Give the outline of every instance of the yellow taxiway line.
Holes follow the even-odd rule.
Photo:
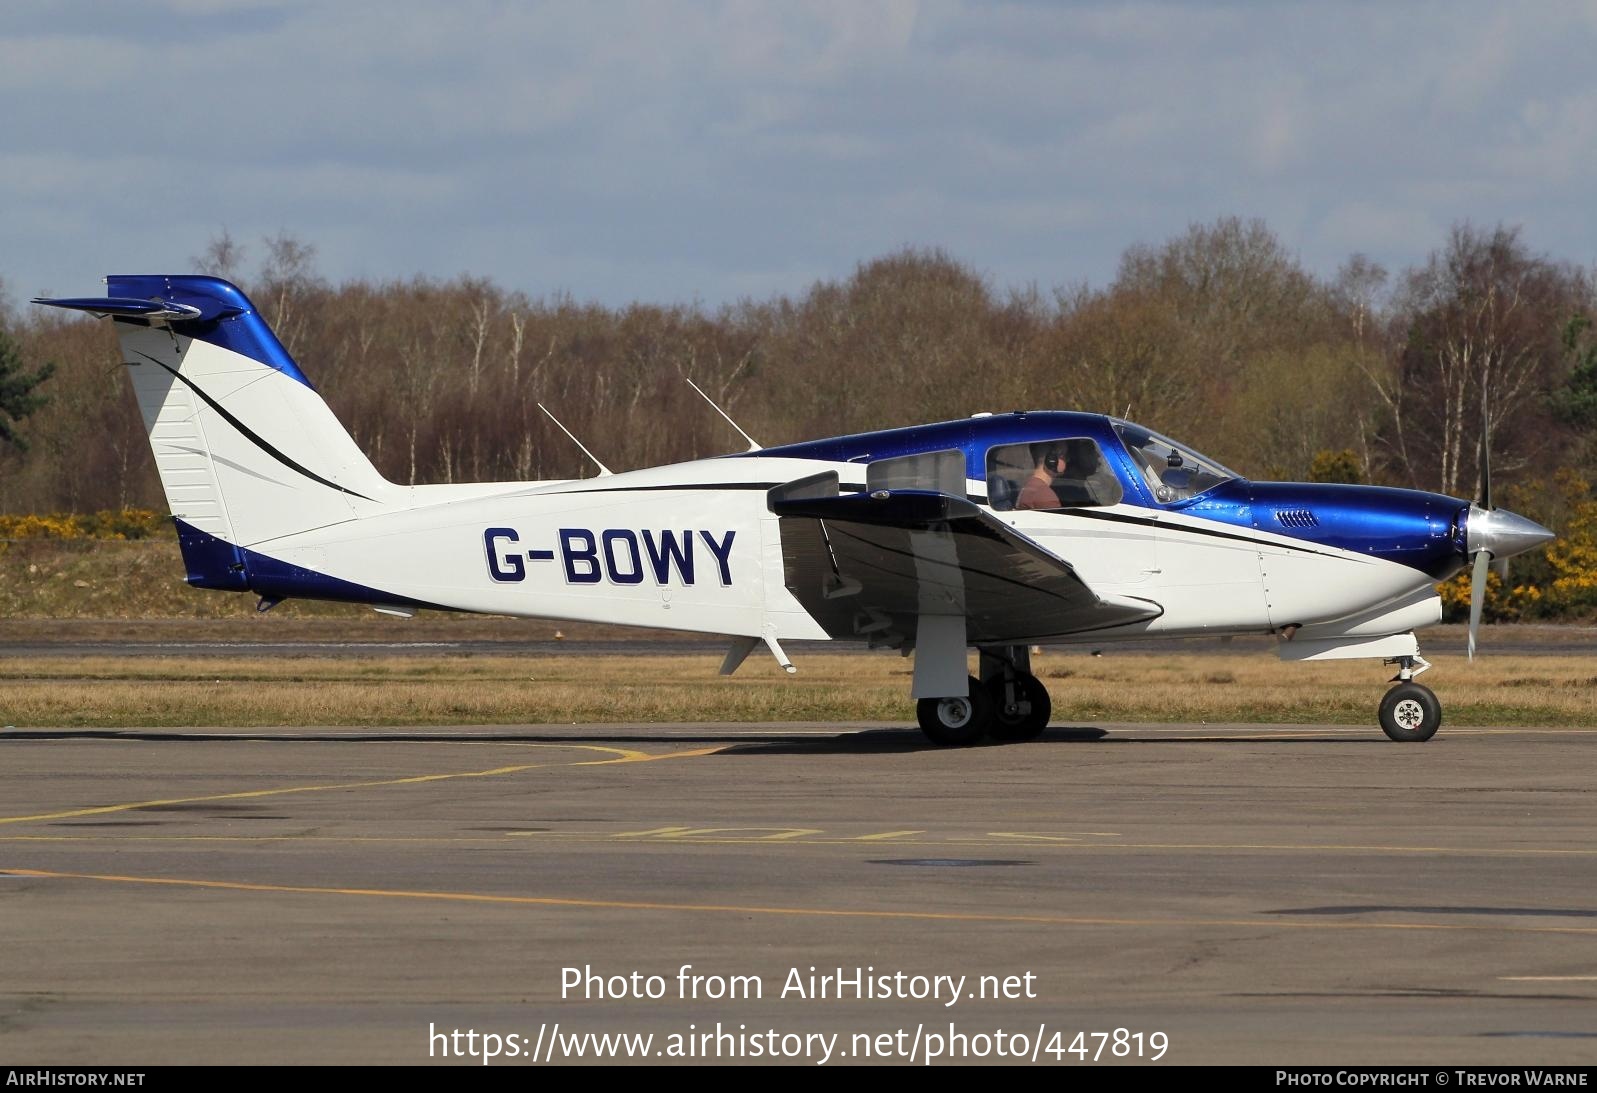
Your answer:
[[[484,893],[298,885],[0,868],[0,876],[26,879],[75,880],[269,894],[324,895],[496,905],[705,914],[766,915],[770,916],[1054,926],[1160,928],[1229,928],[1336,931],[1481,932],[1522,934],[1597,935],[1597,926],[1525,926],[1492,924],[1287,921],[1269,918],[1151,918],[925,911],[612,900],[582,898],[505,895]]]
[[[529,763],[480,770],[436,773],[386,779],[318,784],[242,791],[187,797],[135,801],[19,816],[0,817],[0,825],[77,818],[151,808],[363,788],[410,785],[461,779],[498,777],[554,765],[547,763]],[[709,748],[663,753],[651,753],[630,749],[595,745],[551,743],[525,745],[533,747],[606,753],[610,758],[562,764],[559,766],[588,766],[657,761],[661,759],[699,757],[720,749]]]

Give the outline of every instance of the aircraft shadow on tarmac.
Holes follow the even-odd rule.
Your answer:
[[[464,727],[458,731],[438,730],[370,729],[266,732],[246,730],[186,731],[148,729],[63,729],[13,730],[0,735],[0,740],[99,740],[202,744],[237,742],[283,742],[337,744],[418,742],[464,744],[592,744],[596,743],[649,744],[670,743],[724,745],[717,756],[864,754],[951,751],[928,741],[918,729],[904,727],[843,731],[833,735],[787,732],[779,728],[730,736],[723,732],[671,732],[632,728],[622,732],[578,733],[537,729],[484,731]],[[985,743],[976,748],[1079,744],[1214,744],[1291,746],[1309,744],[1389,745],[1383,736],[1355,737],[1302,731],[1288,735],[1264,736],[1197,732],[1190,735],[1166,735],[1138,729],[1110,730],[1092,726],[1055,726],[1025,745]],[[1260,733],[1271,731],[1269,726],[1259,726]]]
[[[1279,909],[1263,912],[1267,914],[1291,916],[1351,916],[1375,913],[1405,913],[1426,916],[1460,915],[1469,916],[1513,916],[1597,918],[1597,908],[1555,908],[1520,906],[1440,905],[1346,905]]]
[[[1391,743],[1379,735],[1367,738],[1315,733],[1311,730],[1288,736],[1232,736],[1210,733],[1170,736],[1132,729],[1111,730],[1092,726],[1055,726],[1033,740],[1019,744],[984,743],[975,746],[975,751],[990,747],[1035,747],[1042,745],[1104,744],[1179,745],[1204,744],[1289,746],[1312,744],[1353,744],[1386,745]],[[965,751],[972,749],[951,749],[931,743],[916,729],[886,728],[845,733],[829,737],[784,735],[775,731],[767,738],[737,742],[718,752],[718,756],[797,754],[850,754]],[[1260,731],[1268,731],[1269,726],[1260,726]]]

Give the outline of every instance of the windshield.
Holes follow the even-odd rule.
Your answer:
[[[1196,496],[1238,475],[1220,464],[1165,437],[1132,423],[1115,420],[1111,423],[1159,502],[1168,503]]]

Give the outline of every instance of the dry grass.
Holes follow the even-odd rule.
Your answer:
[[[892,655],[818,655],[801,657],[799,675],[785,678],[770,662],[752,659],[732,679],[717,677],[715,656],[574,657],[561,655],[332,658],[16,658],[0,660],[0,723],[17,727],[214,725],[221,726],[736,721],[909,721],[909,663]],[[1054,724],[1088,724],[1099,721],[1177,721],[1375,724],[1375,709],[1386,686],[1383,670],[1371,662],[1282,665],[1271,656],[1152,656],[1047,652],[1034,665],[1055,697]],[[1462,658],[1436,657],[1437,669],[1425,677],[1444,702],[1447,723],[1597,726],[1597,663],[1587,657],[1540,656],[1465,663]]]
[[[0,619],[149,618],[245,618],[253,613],[255,596],[200,591],[185,584],[182,558],[175,538],[122,541],[90,540],[30,540],[0,542]],[[280,608],[286,615],[348,617],[369,614],[369,609],[353,605],[295,601]]]

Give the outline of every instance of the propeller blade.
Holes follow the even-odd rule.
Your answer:
[[[1493,556],[1487,551],[1482,550],[1475,554],[1471,583],[1471,597],[1467,648],[1469,661],[1473,661],[1477,645],[1479,627],[1482,615],[1487,581],[1487,572]]]
[[[1480,507],[1488,510],[1492,509],[1489,449],[1488,437],[1489,433],[1489,414],[1484,391],[1482,397],[1482,423],[1480,437],[1480,462],[1481,490]]]

